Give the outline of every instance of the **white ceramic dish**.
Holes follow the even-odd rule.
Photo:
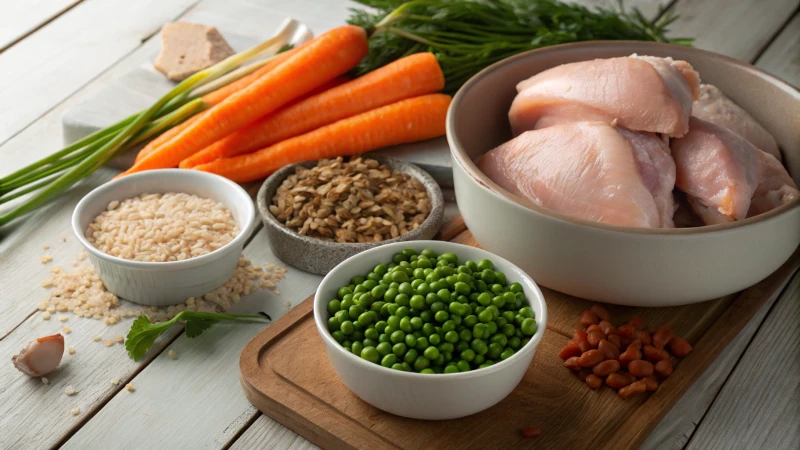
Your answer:
[[[700,73],[703,82],[716,85],[766,127],[779,142],[790,174],[800,184],[800,93],[786,83],[745,63],[703,50],[659,43],[614,41],[559,45],[529,52],[506,59],[482,71],[466,83],[455,97],[448,113],[447,134],[453,158],[455,192],[461,214],[473,235],[482,247],[506,258],[521,267],[542,285],[582,298],[631,306],[669,306],[701,302],[736,292],[761,281],[783,264],[800,244],[800,199],[759,216],[728,224],[682,229],[644,229],[606,225],[566,216],[540,207],[507,192],[478,170],[474,160],[511,137],[507,115],[518,82],[546,69],[570,62],[630,55],[634,53],[686,60]]]
[[[182,303],[189,297],[200,296],[219,287],[232,276],[245,243],[255,222],[255,208],[252,200],[245,190],[237,184],[217,175],[204,172],[174,169],[165,169],[136,173],[107,183],[93,190],[80,201],[72,215],[72,228],[77,238],[89,254],[89,258],[107,289],[119,297],[142,305],[164,306]],[[230,243],[215,251],[189,260],[170,262],[145,262],[126,260],[103,253],[89,243],[84,236],[84,232],[97,215],[103,211],[111,201],[127,199],[145,193],[162,193],[181,192],[215,200],[226,205],[239,225],[239,233]]]
[[[378,408],[396,415],[418,419],[437,420],[458,418],[476,413],[492,406],[507,396],[519,383],[529,366],[546,327],[547,309],[543,295],[533,280],[520,269],[504,259],[478,248],[442,241],[411,241],[389,244],[371,249],[351,257],[337,266],[322,280],[314,299],[314,316],[316,325],[331,363],[345,385],[360,398]],[[475,261],[486,258],[492,260],[497,270],[504,272],[509,283],[520,282],[534,313],[538,328],[531,340],[513,356],[488,368],[453,374],[421,374],[392,370],[364,360],[346,350],[334,340],[327,328],[327,302],[336,297],[338,288],[348,284],[353,276],[367,274],[377,263],[390,261],[393,254],[410,247],[419,251],[429,248],[438,253],[452,252],[459,256],[460,261],[471,259]]]

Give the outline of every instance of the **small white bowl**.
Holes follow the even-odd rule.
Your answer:
[[[247,238],[250,234],[255,221],[255,208],[252,200],[246,191],[237,184],[218,175],[197,171],[173,169],[163,169],[132,174],[105,184],[93,190],[78,203],[72,217],[72,228],[77,238],[89,254],[89,258],[108,291],[123,299],[144,305],[165,306],[178,304],[190,297],[196,297],[212,291],[226,282],[233,274]],[[170,192],[187,193],[214,200],[228,207],[239,226],[239,233],[231,242],[213,252],[188,260],[169,262],[146,262],[127,260],[103,253],[86,240],[84,232],[97,215],[104,211],[111,201],[128,199],[144,193],[165,193]]]
[[[493,406],[507,396],[519,383],[529,366],[546,327],[547,309],[543,295],[533,280],[520,269],[506,260],[479,248],[443,241],[412,241],[384,245],[362,252],[343,261],[322,280],[314,299],[314,316],[316,325],[331,363],[345,385],[360,398],[381,410],[404,417],[429,420],[453,419],[473,414]],[[368,274],[378,263],[390,262],[393,254],[409,247],[418,251],[429,248],[438,253],[451,252],[459,256],[459,261],[489,259],[494,263],[496,269],[504,273],[509,283],[519,282],[535,314],[538,330],[527,344],[509,358],[486,368],[455,374],[424,374],[394,370],[364,360],[347,351],[332,338],[327,326],[327,302],[337,296],[338,288],[349,284],[352,276]]]

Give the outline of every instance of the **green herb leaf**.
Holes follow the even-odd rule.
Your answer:
[[[650,23],[637,9],[627,13],[624,9],[597,8],[591,9],[575,4],[552,0],[420,0],[406,2],[396,0],[355,0],[371,9],[354,9],[347,22],[365,28],[371,35],[369,42],[369,54],[355,70],[356,75],[369,72],[407,55],[420,52],[434,52],[447,80],[444,92],[453,93],[471,77],[485,67],[515,54],[551,45],[590,40],[641,40],[690,44],[690,39],[670,39],[665,36],[667,26],[675,19],[674,15],[664,14],[656,23]]]
[[[188,311],[183,311],[170,320],[158,323],[153,323],[145,316],[139,316],[133,323],[125,341],[125,346],[131,358],[135,360],[141,359],[159,336],[165,332],[174,324],[179,321],[185,321],[185,332],[187,337],[192,338],[197,337],[216,323],[222,321],[256,322],[271,321],[270,315],[264,314],[255,315],[239,314],[228,314]]]

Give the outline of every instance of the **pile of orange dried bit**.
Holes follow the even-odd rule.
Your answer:
[[[618,390],[619,395],[625,398],[658,389],[659,382],[670,375],[673,370],[667,347],[675,357],[684,357],[692,351],[691,345],[685,340],[675,336],[669,327],[662,326],[655,332],[642,329],[644,324],[641,317],[636,316],[627,323],[616,328],[612,325],[609,313],[602,307],[596,304],[582,314],[580,324],[585,330],[577,330],[558,355],[564,360],[564,366],[576,372],[580,380],[585,382],[591,389],[598,389],[604,383],[610,387]]]

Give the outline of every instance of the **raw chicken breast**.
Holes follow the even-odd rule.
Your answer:
[[[745,218],[750,207],[750,203],[761,176],[761,162],[759,156],[760,151],[748,142],[729,130],[693,117],[689,120],[690,130],[684,137],[672,140],[670,145],[676,166],[676,186],[687,194],[687,199],[695,211],[707,225],[728,222]]]
[[[526,132],[489,152],[479,161],[478,166],[487,176],[506,190],[556,212],[592,221],[624,226],[657,228],[673,226],[672,217],[674,210],[671,193],[674,186],[675,168],[663,142],[654,135],[620,130],[603,122],[579,122],[554,125],[544,129]]]
[[[688,123],[693,99],[697,96],[699,76],[687,62],[670,59],[635,55],[630,57],[603,59],[566,64],[542,72],[516,85],[518,93],[511,107],[509,117],[514,134],[567,122],[594,121],[616,122],[619,126],[632,130],[660,133],[670,136],[683,136],[688,130]]]
[[[775,157],[780,162],[781,156],[777,142],[771,134],[765,129],[746,111],[736,104],[719,89],[713,85],[701,84],[699,97],[694,103],[692,109],[692,115],[707,122],[720,126],[734,132],[749,142],[757,148]]]
[[[761,178],[753,196],[747,216],[751,217],[771,210],[791,201],[800,196],[797,186],[784,167],[775,157],[765,152],[759,151],[759,157],[761,164]]]

